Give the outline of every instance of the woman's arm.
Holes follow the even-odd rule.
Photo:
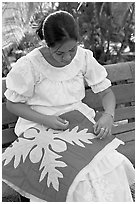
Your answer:
[[[7,100],[6,106],[8,110],[14,114],[27,120],[32,121],[38,123],[47,127],[49,127],[53,129],[66,129],[68,125],[64,120],[59,117],[55,116],[45,115],[37,112],[31,109],[30,106],[24,103],[14,103],[10,101]]]
[[[99,93],[99,94],[101,98],[103,107],[105,111],[105,113],[107,113],[113,116],[114,117],[116,102],[116,100],[114,94],[111,89],[112,88],[109,88],[105,90]]]
[[[104,113],[100,119],[98,120],[94,126],[94,131],[96,135],[97,133],[97,138],[103,138],[111,134],[111,131],[114,119],[114,115],[116,103],[115,97],[111,89],[109,88],[97,94],[101,95],[100,96],[102,101],[102,104],[104,109]]]

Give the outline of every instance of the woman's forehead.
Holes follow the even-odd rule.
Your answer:
[[[58,51],[63,52],[67,52],[72,49],[77,45],[77,42],[74,40],[69,40],[61,44],[57,44],[53,49],[52,47],[53,52],[57,52]]]

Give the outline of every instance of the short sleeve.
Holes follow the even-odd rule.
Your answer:
[[[106,89],[111,86],[111,82],[108,78],[107,80],[107,72],[105,68],[100,64],[99,64],[93,56],[93,55],[92,51],[88,50],[86,50],[86,56],[85,54],[86,64],[86,70],[84,75],[85,79],[88,84],[92,89],[94,93],[97,93],[102,91]]]
[[[7,99],[13,102],[27,102],[30,97],[32,97],[34,89],[35,79],[33,71],[33,67],[30,60],[25,56],[23,56],[14,64],[12,68],[8,74],[6,78],[6,85],[7,89],[5,93],[4,93]]]

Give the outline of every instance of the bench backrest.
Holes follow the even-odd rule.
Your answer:
[[[108,73],[108,78],[111,80],[112,84],[112,89],[116,97],[116,101],[117,105],[116,108],[115,121],[125,120],[126,119],[129,121],[134,122],[135,114],[135,91],[134,87],[135,69],[135,62],[131,61],[133,62],[120,63],[116,64],[106,65],[104,66],[106,69]],[[2,81],[2,102],[3,100],[2,109],[2,115],[3,135],[2,143],[5,147],[6,146],[10,143],[16,139],[16,137],[14,133],[14,126],[17,120],[17,116],[9,112],[6,108],[6,101],[4,95],[4,93],[6,89],[5,78],[3,78]],[[86,95],[83,101],[84,102],[96,110],[103,111],[101,101],[98,95],[93,93],[89,87],[86,87]],[[113,132],[115,133],[122,132],[117,129],[118,130]],[[130,125],[130,129],[132,129],[134,125]],[[124,130],[125,132],[125,128],[124,126]]]
[[[126,119],[134,118],[135,116],[135,111],[134,107],[135,99],[135,85],[134,81],[135,77],[135,64],[132,60],[132,62],[120,63],[116,64],[106,65],[104,66],[106,69],[108,73],[108,77],[111,81],[112,83],[112,87],[111,87],[115,95],[116,99],[116,105],[117,103],[116,110],[115,121]],[[88,87],[86,89],[86,96],[83,101],[84,102],[95,109],[100,111],[102,110],[102,106],[101,101],[99,95],[92,93]]]

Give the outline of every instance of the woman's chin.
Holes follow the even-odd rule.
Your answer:
[[[72,62],[70,61],[68,62],[64,61],[66,62],[63,61],[62,63],[64,66],[70,64]]]

